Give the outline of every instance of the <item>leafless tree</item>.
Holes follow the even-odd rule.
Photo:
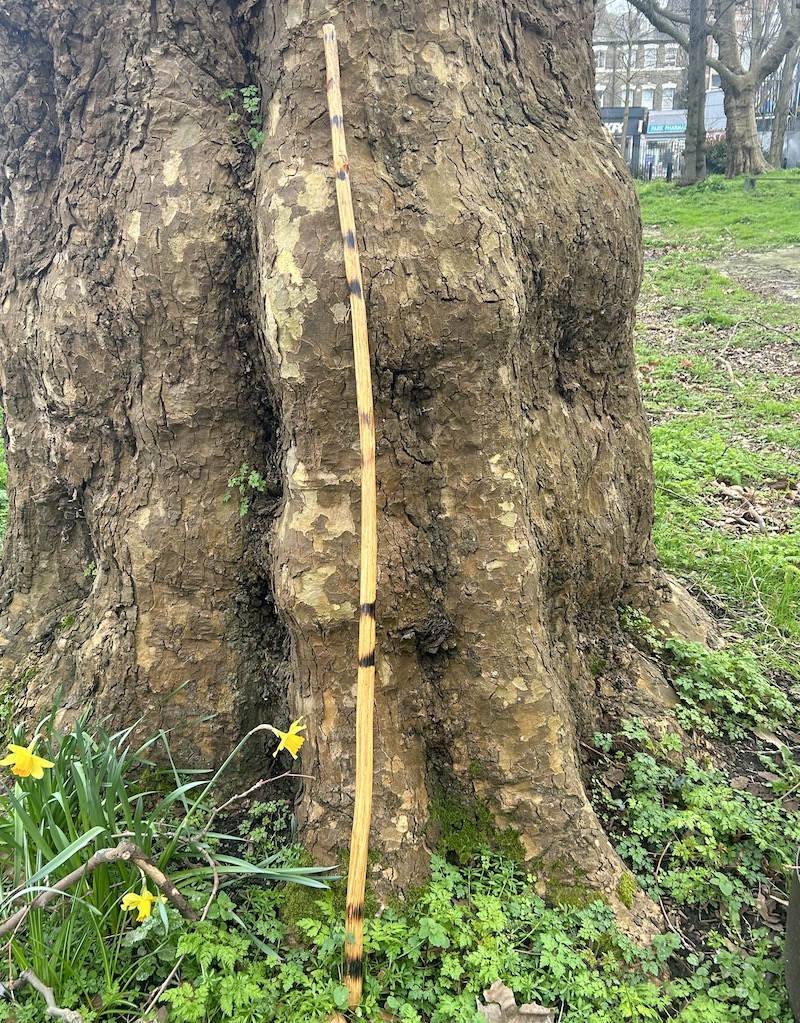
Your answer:
[[[756,125],[756,99],[759,87],[779,66],[800,36],[800,2],[796,0],[751,0],[747,3],[737,3],[733,0],[712,0],[708,10],[708,32],[714,41],[716,52],[707,53],[704,61],[720,75],[727,125],[727,176],[761,173],[771,168],[763,156]],[[692,45],[688,31],[689,15],[653,0],[630,0],[655,28],[666,33],[689,53]],[[693,5],[700,0],[689,0]]]
[[[610,30],[610,38],[616,42],[616,53],[617,67],[622,78],[623,113],[621,138],[619,144],[621,152],[624,158],[630,113],[636,82],[640,72],[637,66],[637,56],[639,45],[645,30],[646,20],[631,4],[626,4],[620,12],[607,14],[607,20]]]

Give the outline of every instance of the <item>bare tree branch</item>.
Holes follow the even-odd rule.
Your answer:
[[[684,49],[688,51],[689,47],[689,37],[676,26],[677,18],[652,0],[630,0],[631,5],[635,7],[654,27],[668,35]],[[684,23],[688,24],[688,17]]]

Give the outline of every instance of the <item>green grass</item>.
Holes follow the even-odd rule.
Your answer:
[[[800,252],[769,257],[770,250],[800,245],[800,172],[778,172],[759,178],[755,191],[744,191],[741,181],[712,180],[690,189],[651,184],[640,187],[646,258],[636,337],[641,388],[651,425],[656,488],[654,540],[662,565],[698,595],[716,618],[727,644],[717,651],[665,636],[630,608],[622,617],[635,645],[657,660],[678,693],[677,720],[699,742],[691,755],[677,737],[652,738],[640,725],[625,724],[618,735],[596,736],[597,758],[590,771],[597,809],[639,884],[688,932],[675,956],[682,961],[685,989],[697,995],[675,1018],[686,1021],[791,1020],[780,975],[782,916],[788,881],[783,865],[793,860],[800,833],[797,701],[800,672],[800,398],[796,385],[800,337],[795,298],[800,288]],[[763,913],[773,893],[773,914]]]
[[[800,244],[800,218],[793,214],[800,206],[800,170],[774,171],[759,177],[755,189],[748,191],[743,188],[743,178],[728,180],[719,176],[711,176],[706,182],[687,188],[657,182],[638,186],[647,245],[694,243],[717,249],[763,249]]]
[[[760,178],[755,191],[744,191],[741,181],[713,180],[691,189],[645,184],[640,191],[647,258],[636,338],[642,392],[651,423],[656,481],[655,543],[664,567],[704,595],[717,614],[753,641],[762,656],[788,674],[800,676],[800,468],[800,401],[794,377],[800,332],[792,298],[752,283],[737,250],[747,247],[763,250],[800,243],[800,217],[787,215],[800,204],[800,172],[777,172]],[[754,509],[762,520],[735,522],[737,513]],[[740,500],[730,493],[731,486],[743,488]],[[800,257],[795,272],[800,283]]]
[[[793,306],[787,302],[763,300],[759,302],[757,318],[753,306],[753,294],[749,289],[738,284],[722,266],[698,261],[698,251],[667,252],[656,261],[649,262],[646,266],[642,296],[645,301],[652,302],[658,301],[661,313],[669,313],[677,328],[709,327],[729,332],[735,327],[734,337],[739,334],[739,328],[761,325],[762,331],[773,326],[790,331],[795,322]],[[744,336],[736,338],[738,343],[742,343]]]

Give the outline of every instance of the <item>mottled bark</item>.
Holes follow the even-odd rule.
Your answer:
[[[320,25],[333,19],[339,33],[346,126],[374,355],[379,489],[378,664],[374,840],[386,880],[419,878],[426,862],[430,802],[442,789],[487,803],[499,821],[519,828],[528,854],[573,862],[611,890],[618,865],[581,785],[577,737],[598,722],[592,655],[614,638],[617,605],[652,589],[652,484],[648,436],[633,370],[631,327],[640,274],[640,227],[632,186],[600,125],[593,99],[589,3],[467,0],[348,4],[280,2],[229,7],[213,0],[156,0],[142,17],[133,4],[69,3],[70,10],[13,0],[1,26],[19,58],[2,83],[4,147],[16,166],[7,177],[0,363],[10,442],[12,518],[4,570],[5,678],[27,679],[28,700],[43,704],[61,681],[72,707],[92,701],[104,712],[146,707],[188,678],[179,711],[221,709],[223,718],[204,732],[203,755],[225,753],[249,716],[273,717],[287,678],[291,715],[310,718],[299,817],[309,844],[325,854],[346,842],[351,811],[358,576],[358,438],[347,300],[330,162]],[[231,137],[219,91],[253,82],[262,90],[265,140],[254,161]],[[276,509],[264,498],[246,530],[223,498],[228,477],[244,461],[277,480],[282,496]]]
[[[724,108],[726,116],[726,135],[727,153],[726,176],[732,177],[742,174],[761,174],[771,169],[764,156],[758,134],[755,113],[755,86],[746,79],[728,86],[724,93]]]
[[[378,691],[376,701],[376,842],[384,865],[410,876],[424,856],[429,800],[439,787],[462,786],[522,830],[529,853],[574,857],[594,873],[612,861],[579,779],[575,729],[591,717],[592,681],[586,658],[594,629],[607,629],[624,591],[648,576],[651,479],[646,429],[633,375],[629,330],[639,277],[639,225],[630,186],[605,141],[591,100],[588,9],[568,7],[546,15],[537,5],[415,5],[366,6],[339,28],[352,172],[375,351],[380,541]],[[356,618],[357,431],[343,278],[331,199],[316,25],[291,27],[286,5],[276,5],[283,17],[261,55],[270,126],[256,175],[260,267],[267,297],[261,328],[271,347],[270,371],[285,430],[287,499],[273,539],[277,599],[294,638],[293,706],[313,719],[305,765],[316,778],[302,801],[302,823],[323,850],[338,844],[351,814]]]
[[[3,270],[0,304],[0,375],[8,436],[10,514],[2,580],[3,678],[20,693],[21,706],[41,713],[64,686],[64,708],[74,713],[90,704],[126,723],[151,710],[147,728],[176,725],[197,713],[218,712],[216,724],[192,732],[191,743],[206,760],[238,731],[253,699],[268,683],[270,653],[284,644],[268,599],[269,582],[247,571],[236,503],[222,504],[227,479],[245,460],[268,476],[275,426],[261,376],[253,371],[251,312],[251,196],[244,186],[253,161],[232,146],[227,107],[217,99],[224,85],[244,81],[248,73],[230,11],[222,5],[176,2],[146,6],[130,3],[9,3],[0,17],[2,38]],[[184,681],[189,685],[162,710],[161,701]]]

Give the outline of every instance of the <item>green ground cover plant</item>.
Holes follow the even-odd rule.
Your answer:
[[[711,737],[723,736],[731,740],[744,740],[752,729],[775,728],[796,721],[796,711],[785,691],[768,677],[750,642],[732,636],[724,647],[714,649],[700,643],[683,640],[658,630],[647,617],[632,607],[621,609],[620,621],[624,630],[634,637],[639,648],[658,661],[680,700],[673,713],[677,722],[688,731]]]
[[[597,735],[594,740],[600,750],[613,754],[612,762],[626,765],[621,779],[614,773],[613,794],[602,777],[598,786],[606,791],[600,800],[611,832],[618,836],[618,849],[652,896],[670,895],[678,905],[700,907],[715,905],[721,913],[721,929],[741,933],[743,922],[741,912],[745,905],[755,909],[768,875],[781,881],[784,864],[791,862],[800,839],[800,818],[795,814],[788,817],[781,802],[762,799],[745,790],[733,789],[725,772],[708,763],[701,764],[685,754],[680,736],[668,734],[655,740],[641,725],[626,721],[617,736]]]
[[[677,1018],[791,1020],[781,977],[782,913],[800,834],[797,708],[800,649],[800,409],[796,386],[798,335],[796,299],[800,287],[800,229],[795,210],[800,174],[779,172],[759,179],[755,190],[745,191],[742,180],[711,179],[699,188],[644,186],[640,189],[646,259],[637,337],[640,380],[652,431],[656,494],[654,539],[662,564],[698,595],[717,620],[726,646],[713,650],[666,635],[626,608],[620,619],[638,646],[657,660],[679,695],[675,716],[691,739],[649,735],[639,724],[625,723],[618,734],[594,737],[598,753],[593,772],[597,808],[639,884],[658,901],[682,941],[672,960],[672,974],[697,995]]]
[[[675,1018],[686,1021],[721,1020],[791,1021],[780,961],[782,941],[776,927],[777,916],[766,910],[785,894],[785,865],[793,860],[800,837],[800,816],[788,813],[779,800],[769,800],[733,787],[728,774],[708,763],[700,763],[684,753],[682,738],[668,734],[655,739],[637,723],[626,722],[616,736],[596,735],[594,740],[599,756],[593,782],[596,801],[607,829],[644,890],[681,924],[672,924],[680,938],[672,958],[673,983],[669,988],[675,998],[689,997]]]
[[[534,879],[496,854],[485,849],[470,867],[457,867],[435,856],[430,884],[403,908],[388,908],[365,924],[365,946],[368,962],[364,1000],[356,1016],[365,1019],[394,1018],[408,1022],[471,1023],[479,1019],[474,999],[501,974],[527,999],[568,1007],[573,1019],[627,1019],[625,1005],[645,1014],[640,1018],[660,1018],[649,1013],[669,1003],[669,995],[651,983],[675,943],[668,937],[646,952],[636,948],[616,928],[610,908],[598,902],[582,910],[549,907],[533,890]],[[280,900],[264,896],[259,909],[274,935],[282,935],[286,943],[279,946],[280,958],[262,961],[254,972],[259,993],[251,1018],[292,1023],[321,1018],[346,1006],[347,992],[339,978],[344,935],[340,912],[330,892],[315,903],[313,915],[298,920],[289,931],[281,919]],[[188,982],[169,994],[170,1011],[183,1023],[214,1018],[250,1019],[249,1015],[228,1016],[228,1006],[215,1005],[216,1016],[203,1014],[196,984]],[[192,940],[192,955],[203,955],[203,950]]]

